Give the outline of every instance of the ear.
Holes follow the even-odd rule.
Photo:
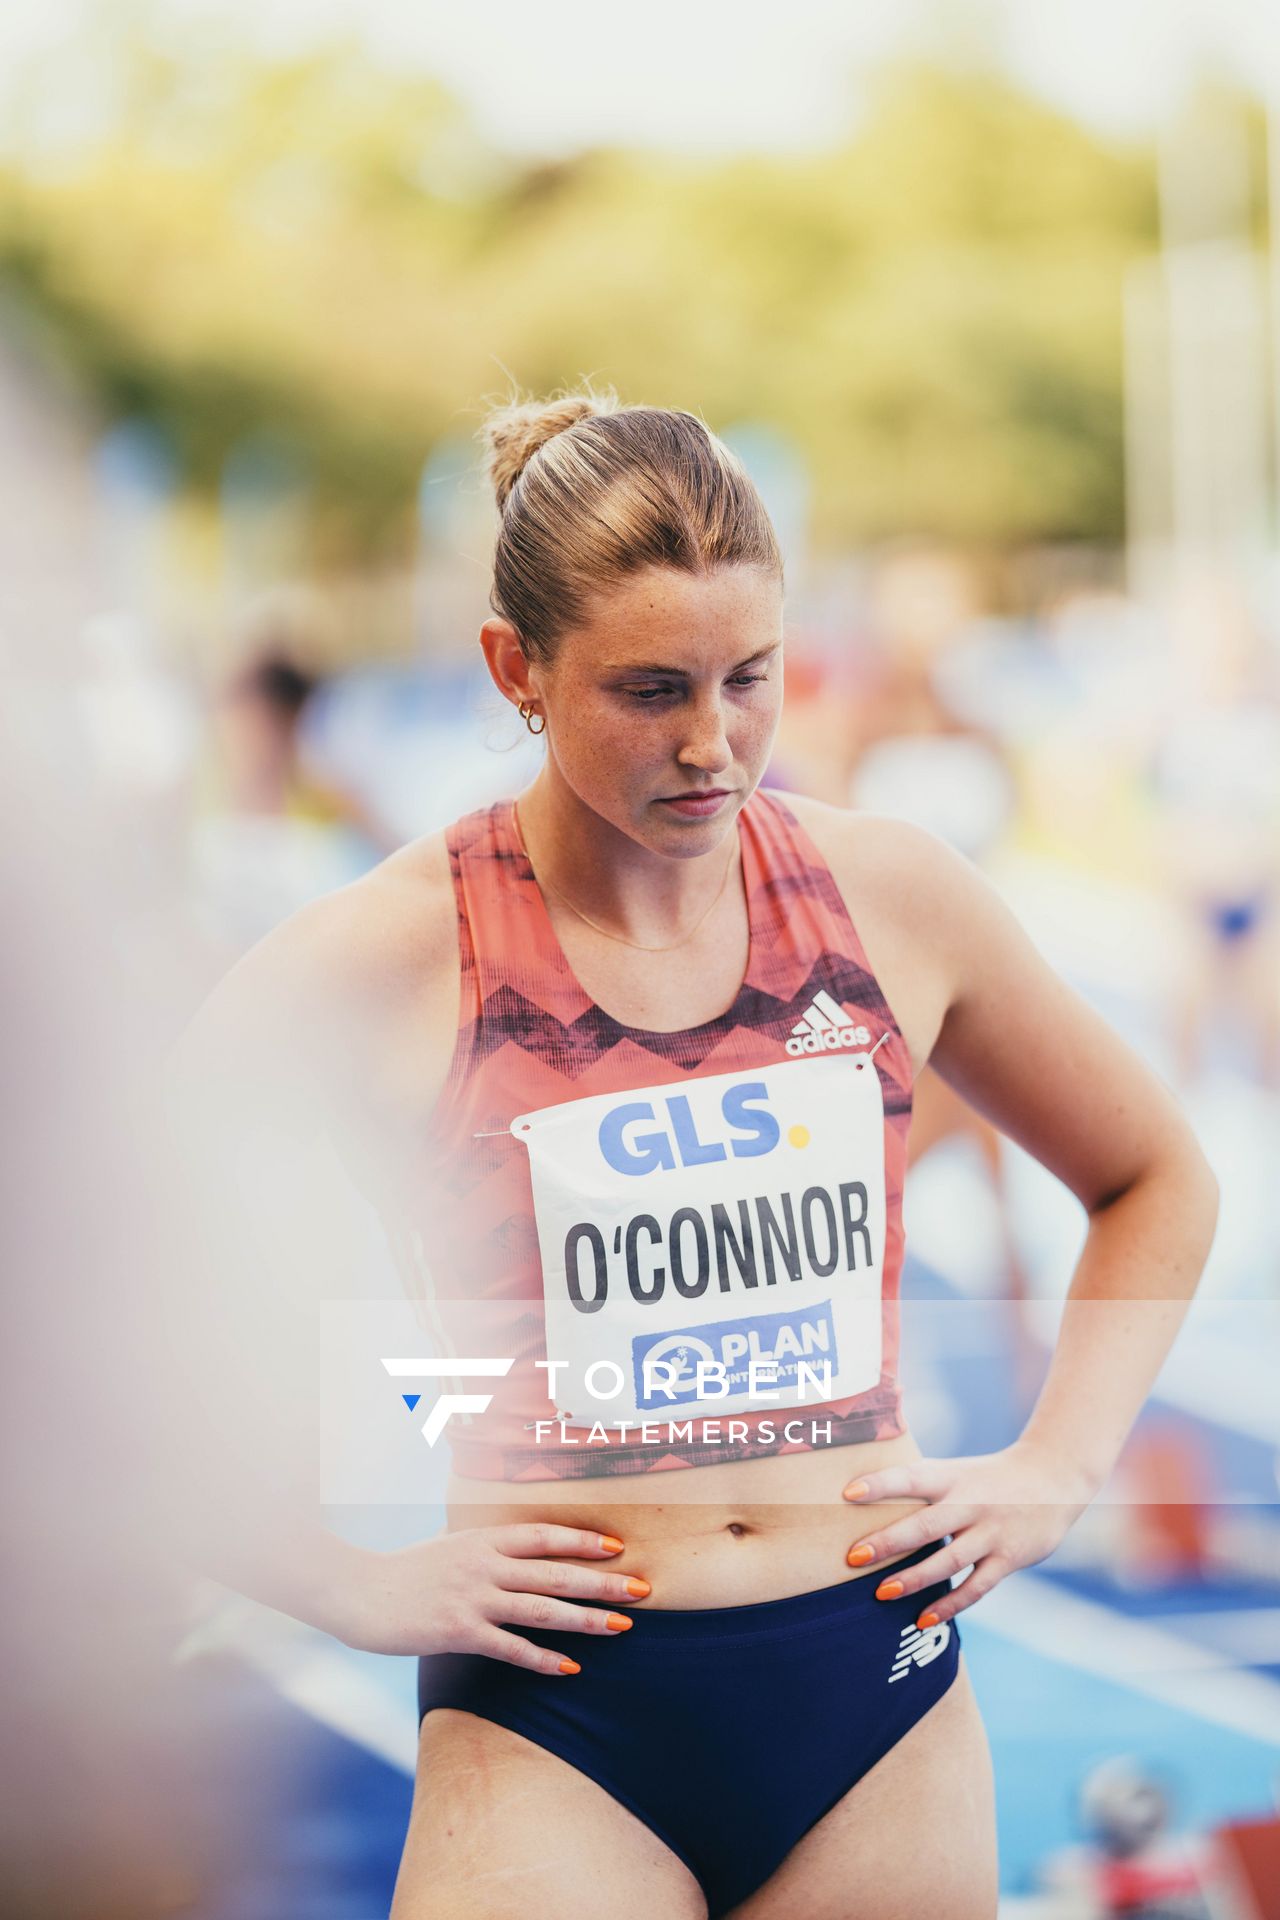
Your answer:
[[[522,703],[536,701],[540,696],[539,688],[531,677],[530,665],[521,648],[518,631],[511,622],[500,616],[493,616],[483,623],[479,636],[481,646],[490,675],[500,692],[517,707]]]

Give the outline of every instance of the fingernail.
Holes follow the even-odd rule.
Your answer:
[[[868,1564],[876,1558],[876,1550],[870,1543],[860,1543],[851,1548],[846,1555],[847,1563],[851,1566],[859,1566]]]
[[[561,1660],[559,1664],[559,1672],[566,1674],[572,1674],[580,1672],[580,1664],[570,1659],[566,1658]]]
[[[939,1615],[931,1610],[925,1610],[915,1624],[922,1629],[933,1627],[939,1623]]]
[[[896,1598],[902,1594],[904,1590],[903,1583],[898,1580],[889,1580],[881,1583],[874,1592],[877,1599],[888,1600]]]
[[[861,1479],[852,1483],[843,1490],[843,1498],[854,1500],[863,1497],[868,1491],[867,1483]]]
[[[600,1537],[600,1551],[615,1553],[622,1550],[624,1545],[623,1541],[614,1536],[606,1535]]]
[[[619,1632],[630,1629],[633,1624],[631,1618],[611,1611],[607,1616],[607,1625],[612,1631]]]
[[[636,1577],[630,1577],[626,1582],[627,1590],[634,1598],[645,1598],[651,1591],[651,1586],[646,1580]]]

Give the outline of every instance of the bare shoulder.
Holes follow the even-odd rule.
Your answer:
[[[173,1069],[220,1077],[250,1074],[255,1082],[274,1079],[315,1095],[358,1082],[370,1084],[411,1051],[419,1087],[444,1078],[456,1023],[459,969],[455,904],[444,832],[414,840],[361,877],[295,911],[235,964],[206,1000],[176,1048]]]
[[[779,794],[823,855],[848,909],[870,963],[908,1045],[916,1073],[929,1061],[956,987],[945,929],[962,912],[960,897],[981,879],[969,863],[937,837],[905,820],[848,809],[790,792]]]
[[[921,893],[936,906],[939,898],[958,883],[963,885],[960,868],[976,873],[971,864],[937,836],[903,819],[833,805],[806,795],[787,792],[778,795],[792,811],[828,861],[842,889],[852,885],[862,898],[886,893],[888,904],[916,907],[922,904]]]

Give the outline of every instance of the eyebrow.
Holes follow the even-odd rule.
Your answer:
[[[686,668],[650,663],[627,662],[623,663],[603,663],[602,671],[609,673],[627,673],[641,675],[648,674],[687,679],[691,677]],[[732,674],[769,657],[780,649],[782,643],[778,640],[759,650],[729,670]]]

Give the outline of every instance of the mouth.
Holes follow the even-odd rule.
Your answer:
[[[726,798],[731,797],[732,789],[709,789],[661,798],[659,803],[667,806],[680,813],[694,817],[701,817],[715,812]]]

